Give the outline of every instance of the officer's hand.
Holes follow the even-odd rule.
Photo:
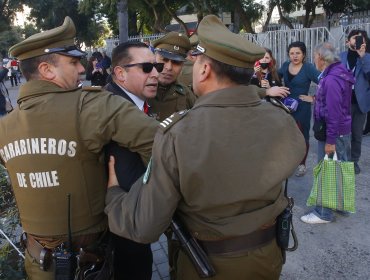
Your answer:
[[[108,188],[112,187],[117,186],[119,185],[115,170],[114,165],[115,165],[115,161],[114,156],[110,156],[110,159],[108,165],[109,169],[108,174],[109,175],[108,182]]]
[[[267,96],[276,97],[281,97],[283,98],[289,95],[290,94],[289,89],[290,88],[285,87],[281,87],[275,86],[266,90],[266,94]]]

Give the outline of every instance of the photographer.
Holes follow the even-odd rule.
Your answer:
[[[271,49],[265,48],[266,52],[263,58],[255,62],[254,69],[254,73],[249,84],[253,84],[263,88],[270,88],[274,86],[282,86],[281,81],[276,69],[276,61],[273,55]]]
[[[351,107],[352,123],[351,128],[352,126],[351,153],[351,159],[354,163],[355,171],[356,175],[360,173],[360,168],[358,163],[361,155],[361,148],[363,132],[363,129],[366,117],[366,113],[370,111],[370,100],[369,96],[370,92],[369,84],[370,80],[370,58],[367,32],[363,30],[353,30],[348,34],[347,41],[348,51],[342,52],[340,56],[341,61],[348,69],[352,71],[356,81],[354,86],[352,89],[352,103]]]
[[[102,62],[102,55],[98,52],[96,52],[90,57],[87,68],[86,73],[86,80],[91,81],[91,85],[94,86],[105,86],[107,82],[106,82],[108,75],[108,74],[106,70],[102,65],[101,60]]]

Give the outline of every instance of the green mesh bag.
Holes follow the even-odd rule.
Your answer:
[[[355,181],[354,162],[337,161],[335,155],[334,159],[329,159],[326,155],[325,158],[316,166],[313,171],[314,180],[312,189],[309,197],[307,201],[307,206],[321,206],[335,210],[344,211],[352,213],[355,213]]]

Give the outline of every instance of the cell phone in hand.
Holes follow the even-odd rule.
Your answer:
[[[363,36],[361,35],[359,35],[355,37],[355,44],[356,50],[358,50],[362,47],[360,46],[364,43],[363,40]]]

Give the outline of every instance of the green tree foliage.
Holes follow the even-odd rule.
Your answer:
[[[38,28],[44,30],[50,29],[60,25],[63,23],[65,16],[70,16],[76,25],[77,33],[78,43],[85,43],[86,46],[97,46],[102,43],[101,40],[108,32],[108,28],[104,25],[101,14],[98,12],[99,5],[99,1],[88,1],[93,3],[88,8],[93,7],[95,9],[89,9],[85,7],[88,5],[82,5],[83,3],[77,0],[51,0],[47,1],[31,0],[24,0],[31,9],[30,16],[29,18],[33,20]]]
[[[1,32],[0,33],[0,51],[1,55],[0,56],[4,57],[8,56],[8,50],[10,47],[11,46],[17,43],[22,40],[21,34],[19,30],[20,29],[18,29],[14,27],[10,27],[8,30]]]
[[[7,30],[9,30],[11,26],[11,21],[15,18],[16,12],[18,12],[23,11],[23,7],[24,1],[22,0],[0,0],[0,32]]]

